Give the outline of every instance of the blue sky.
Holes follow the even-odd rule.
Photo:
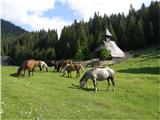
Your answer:
[[[1,18],[2,18],[11,22],[29,31],[34,31],[42,29],[48,30],[49,29],[55,29],[58,31],[58,35],[60,35],[60,33],[64,26],[66,26],[70,25],[74,22],[75,18],[78,21],[83,19],[84,21],[88,21],[91,16],[92,18],[95,12],[99,12],[100,16],[105,14],[110,15],[113,13],[122,13],[128,14],[128,10],[131,3],[136,10],[140,8],[143,2],[147,6],[150,4],[151,0],[3,0],[2,2],[1,0],[2,11]]]
[[[82,20],[82,16],[78,14],[76,14],[75,15],[74,10],[70,9],[68,3],[64,4],[60,3],[62,2],[56,1],[55,4],[55,8],[50,9],[47,11],[43,13],[43,16],[50,18],[54,17],[55,16],[61,16],[63,20],[64,19],[70,21],[74,21],[74,19],[80,20],[81,18]]]

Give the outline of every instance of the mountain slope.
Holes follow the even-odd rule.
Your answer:
[[[1,49],[2,47],[1,52],[1,54],[4,55],[8,55],[10,51],[9,51],[11,47],[13,42],[22,34],[26,32],[27,32],[27,31],[23,29],[18,26],[15,25],[10,22],[6,21],[2,19],[1,20]]]
[[[5,36],[9,34],[16,36],[18,36],[24,33],[25,32],[27,31],[25,30],[20,27],[15,25],[10,22],[6,21],[2,19],[1,20],[1,28],[2,36],[3,36],[7,37]]]

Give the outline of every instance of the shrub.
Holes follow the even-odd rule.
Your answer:
[[[103,48],[100,52],[100,58],[101,60],[105,60],[111,58],[111,51],[105,48]]]
[[[84,60],[84,55],[82,51],[80,50],[79,49],[75,56],[75,60]]]

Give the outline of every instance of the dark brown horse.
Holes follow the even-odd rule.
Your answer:
[[[33,73],[35,69],[35,67],[37,64],[37,62],[33,59],[28,59],[30,60],[25,60],[18,69],[17,71],[17,75],[20,76],[23,70],[24,72],[24,76],[25,74],[25,70],[28,69],[28,73],[30,77],[30,72],[32,72],[32,77],[33,75]]]
[[[63,75],[64,77],[66,70],[69,78],[70,76],[71,78],[71,73],[72,71],[76,71],[76,77],[79,77],[80,75],[80,70],[84,70],[83,66],[80,64],[67,64],[64,68]]]
[[[61,66],[62,62],[60,61],[54,61],[53,67],[54,65],[54,71],[55,71],[59,72],[62,65]]]

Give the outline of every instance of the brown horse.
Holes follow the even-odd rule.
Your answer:
[[[83,66],[80,64],[67,64],[64,68],[63,75],[64,77],[66,70],[69,78],[69,75],[71,77],[72,76],[71,73],[72,71],[76,71],[76,77],[79,77],[80,75],[80,69],[83,70],[84,70]]]
[[[61,72],[67,64],[72,64],[72,61],[70,60],[65,60],[61,61]]]
[[[28,69],[28,73],[30,77],[30,72],[32,72],[32,77],[33,75],[33,73],[35,69],[35,67],[37,64],[37,62],[33,59],[28,59],[30,60],[25,60],[18,69],[17,71],[17,75],[20,76],[23,70],[24,72],[24,76],[25,74],[25,70]]]

